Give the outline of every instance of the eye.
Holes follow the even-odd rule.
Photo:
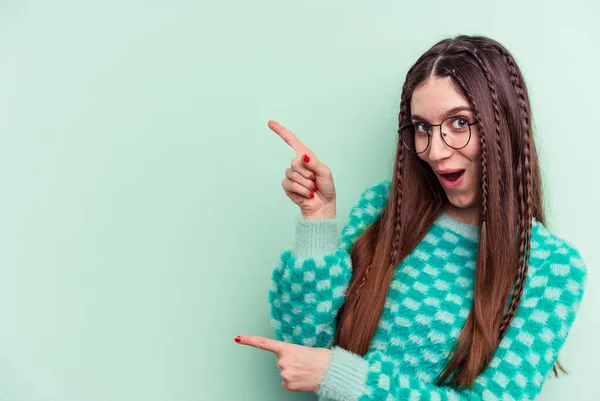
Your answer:
[[[415,133],[419,133],[423,134],[428,132],[429,131],[431,127],[429,124],[422,122],[416,122],[418,123],[414,123],[415,131]]]
[[[452,125],[453,129],[461,130],[462,129],[466,128],[469,122],[465,117],[457,117],[452,121]]]

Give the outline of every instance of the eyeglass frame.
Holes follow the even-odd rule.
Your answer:
[[[429,148],[433,134],[433,127],[440,126],[440,135],[444,144],[453,149],[458,150],[462,149],[468,145],[470,141],[472,134],[471,130],[471,126],[478,124],[477,120],[471,123],[467,117],[461,116],[455,116],[457,115],[444,118],[439,124],[432,124],[426,123],[431,127],[427,132],[428,141],[427,145],[423,151],[419,152],[415,150],[410,149],[402,137],[402,131],[408,127],[412,126],[415,130],[415,125],[423,122],[412,122],[404,124],[399,128],[398,133],[400,136],[404,147],[413,153],[418,154],[422,154]],[[461,147],[457,148],[450,145],[446,142],[444,138],[444,134],[441,129],[444,122],[449,119],[456,118],[458,117],[463,118],[467,121],[467,125],[469,128],[469,137],[465,145]]]

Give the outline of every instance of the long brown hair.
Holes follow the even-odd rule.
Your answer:
[[[514,317],[523,292],[529,261],[532,218],[544,224],[541,178],[532,129],[530,103],[524,79],[512,55],[499,43],[486,37],[463,35],[440,41],[418,59],[408,72],[402,89],[399,117],[399,126],[411,121],[410,99],[415,88],[431,76],[450,77],[458,90],[469,100],[478,124],[481,146],[480,240],[478,249],[472,309],[458,338],[448,364],[438,378],[437,384],[471,388],[477,375],[488,366],[499,343]],[[442,211],[447,199],[443,189],[429,166],[415,155],[405,150],[399,137],[394,171],[387,203],[379,217],[354,243],[351,250],[353,273],[344,304],[340,310],[333,344],[358,354],[365,355],[377,328],[396,267],[416,246]],[[506,306],[514,288],[514,293],[507,311]],[[557,360],[558,369],[565,371]]]

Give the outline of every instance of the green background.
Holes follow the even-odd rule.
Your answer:
[[[313,400],[314,395],[284,392],[273,355],[234,344],[236,334],[271,335],[267,298],[270,275],[280,253],[292,245],[297,208],[284,194],[279,183],[295,153],[266,127],[271,118],[289,127],[333,170],[338,194],[338,213],[343,223],[363,188],[389,176],[394,154],[399,94],[407,70],[425,50],[442,38],[460,33],[489,35],[507,46],[522,67],[533,101],[535,131],[543,166],[550,229],[578,247],[590,269],[586,298],[560,357],[572,375],[547,382],[540,400],[597,400],[597,383],[600,283],[597,273],[600,193],[598,189],[599,121],[598,49],[600,5],[595,1],[528,2],[436,1],[161,1],[0,1],[0,401]]]

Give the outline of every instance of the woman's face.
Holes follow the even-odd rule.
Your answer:
[[[444,190],[450,203],[457,208],[478,208],[480,193],[480,138],[476,123],[470,127],[471,136],[467,145],[460,149],[454,149],[448,146],[441,138],[439,126],[433,126],[429,144],[426,150],[417,155],[432,168]],[[458,117],[460,118],[446,120],[443,130],[445,134],[451,129],[461,130],[468,129],[466,122],[473,123],[475,119],[469,103],[465,97],[456,89],[451,78],[441,78],[433,76],[429,78],[414,90],[411,99],[411,118],[413,123],[419,122],[416,136],[421,135],[417,140],[426,141],[428,124],[439,124],[448,117]],[[451,140],[447,134],[446,139],[451,144]]]

